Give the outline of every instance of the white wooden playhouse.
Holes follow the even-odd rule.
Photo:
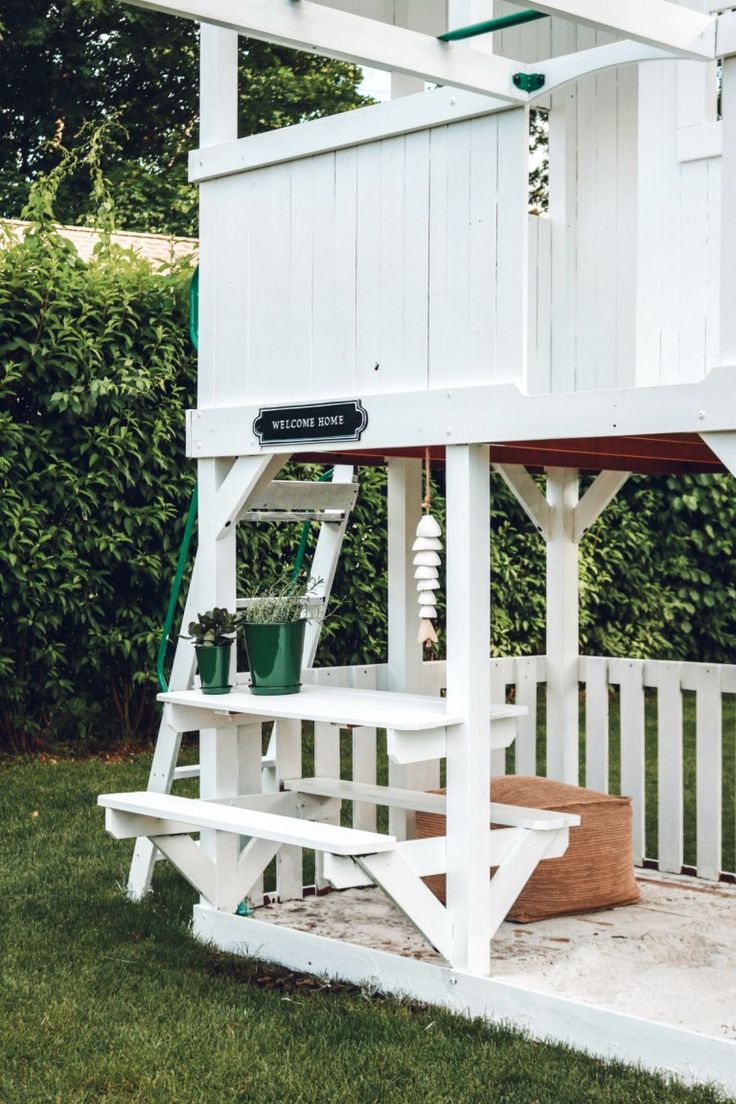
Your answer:
[[[362,462],[385,462],[388,470],[389,652],[386,664],[338,669],[313,668],[320,624],[310,626],[301,694],[254,698],[241,671],[237,690],[216,700],[194,688],[192,647],[179,645],[147,792],[101,796],[112,835],[137,839],[129,889],[135,897],[148,891],[155,855],[165,855],[200,892],[193,930],[219,946],[521,1024],[534,1034],[736,1088],[736,897],[722,877],[722,697],[736,692],[736,667],[578,656],[578,542],[632,472],[736,470],[736,12],[707,0],[542,0],[525,23],[515,19],[457,41],[447,31],[519,13],[519,7],[482,0],[131,0],[202,23],[201,147],[191,154],[190,174],[201,195],[200,363],[197,408],[187,416],[187,455],[199,464],[198,554],[186,613],[235,604],[237,522],[310,516],[322,522],[312,571],[329,591]],[[656,690],[658,726],[659,872],[703,906],[704,925],[733,925],[714,960],[685,975],[684,1016],[642,1015],[638,999],[587,994],[582,968],[579,990],[543,986],[497,969],[493,949],[507,910],[540,860],[564,853],[575,818],[487,803],[491,774],[504,773],[505,749],[513,744],[517,773],[535,774],[537,684],[547,684],[547,774],[559,780],[608,789],[608,685],[620,687],[622,792],[634,798],[634,860],[645,862],[644,690]],[[390,71],[390,102],[240,140],[236,120],[238,33]],[[489,465],[506,479],[547,545],[547,656],[490,660]],[[264,868],[277,856],[277,901],[302,898],[302,848],[316,851],[318,887],[375,884],[423,937],[429,956],[409,956],[269,918],[234,914],[243,897],[260,903]],[[446,472],[447,662],[424,663],[418,643],[411,544],[420,513],[422,459],[427,449]],[[683,871],[683,690],[697,695],[697,882],[678,883]],[[529,105],[549,110],[549,215],[528,214]],[[307,486],[275,478],[291,456],[335,463],[333,483]],[[447,810],[447,838],[413,839],[413,812]],[[717,995],[721,1026],[686,1019],[703,986]],[[175,766],[182,732],[201,731],[199,768]],[[314,722],[314,777],[302,777],[301,723]],[[377,729],[386,731],[390,785],[377,787]],[[340,778],[340,727],[352,729],[352,777]],[[586,689],[586,762],[578,773],[580,683]],[[428,892],[421,875],[447,872],[447,907]],[[172,782],[198,773],[200,799],[174,796]],[[390,807],[389,834],[376,831],[376,806]],[[441,760],[446,762],[447,797],[425,793],[439,783]],[[340,827],[340,802],[353,802],[352,827]],[[579,471],[600,473],[580,498]],[[546,470],[546,496],[528,472]],[[265,758],[261,726],[275,721]],[[313,897],[315,910],[340,895]]]

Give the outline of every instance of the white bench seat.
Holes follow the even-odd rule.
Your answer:
[[[283,781],[283,785],[286,790],[302,794],[345,800],[445,815],[447,803],[446,795],[393,787],[354,782],[340,779],[310,777]],[[494,824],[536,831],[554,831],[558,829],[580,826],[580,816],[576,814],[491,802],[489,804],[489,821]]]
[[[288,816],[208,801],[149,791],[105,794],[98,796],[98,804],[106,809],[106,829],[115,838],[128,838],[132,835],[158,836],[172,834],[178,824],[182,834],[208,829],[270,841],[282,845],[293,845],[344,856],[357,856],[394,851],[397,840],[391,836]]]

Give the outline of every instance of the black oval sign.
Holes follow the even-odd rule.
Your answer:
[[[262,408],[253,423],[253,430],[261,445],[270,445],[292,443],[351,441],[359,440],[368,422],[367,413],[359,400],[350,400],[282,407]]]

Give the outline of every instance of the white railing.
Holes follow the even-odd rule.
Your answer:
[[[632,797],[634,862],[641,866],[655,863],[661,871],[678,873],[689,868],[703,879],[716,880],[727,867],[734,871],[734,834],[736,830],[736,724],[731,707],[726,760],[731,774],[724,777],[724,695],[736,693],[736,666],[581,656],[579,666],[581,689],[581,755],[580,784],[600,791],[622,793]],[[528,708],[528,715],[520,721],[517,738],[509,754],[494,752],[493,773],[544,774],[546,760],[544,709],[545,656],[495,658],[491,662],[492,697],[498,701],[512,699]],[[375,730],[353,729],[351,777],[370,784],[386,774],[385,749]],[[387,689],[387,666],[383,664],[335,668],[317,668],[304,674],[306,681],[367,689]],[[332,725],[314,724],[314,771],[317,776],[341,776],[341,735]],[[422,693],[440,695],[445,685],[445,662],[424,663]],[[355,803],[353,825],[375,831],[377,807]],[[422,782],[428,789],[440,783],[438,763],[423,773]],[[728,809],[725,853],[722,827],[724,807]]]
[[[635,862],[642,864],[647,857],[647,844],[656,839],[656,857],[659,870],[679,873],[686,861],[702,879],[717,879],[727,866],[734,871],[733,835],[736,828],[736,800],[734,796],[734,741],[733,718],[724,744],[724,695],[736,693],[736,665],[581,657],[578,677],[585,685],[585,785],[608,791],[612,733],[609,718],[610,687],[616,687],[620,717],[620,791],[633,797]],[[648,804],[656,800],[657,820],[646,834]],[[724,807],[727,811],[725,857],[723,833]],[[729,765],[729,775],[724,774],[724,751]],[[688,840],[694,848],[694,854],[685,854]]]

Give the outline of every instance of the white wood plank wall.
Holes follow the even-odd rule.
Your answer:
[[[591,76],[538,103],[549,110],[550,206],[548,220],[531,221],[530,240],[529,388],[533,391],[561,391],[626,386],[634,383],[636,285],[636,70],[622,68]],[[546,19],[494,35],[495,51],[529,63],[615,41],[615,37],[559,19]],[[515,11],[516,7],[500,2],[496,4],[497,15]]]
[[[524,111],[514,109],[207,181],[202,186],[217,213],[216,233],[223,288],[218,301],[215,395],[228,401],[279,402],[506,381],[524,383],[528,152]]]
[[[720,234],[720,156],[680,162],[678,158],[678,137],[683,130],[713,122],[716,118],[715,67],[683,62],[674,64],[654,63],[642,66],[639,73],[639,187],[637,283],[639,287],[636,384],[682,383],[700,380],[718,359]]]
[[[541,227],[532,225],[530,252],[529,386],[532,391],[559,391],[697,381],[718,362],[720,242],[720,158],[717,154],[679,161],[678,138],[716,120],[715,66],[688,62],[623,67],[588,77],[557,92],[546,104],[550,109],[550,260],[540,246]],[[614,41],[613,37],[556,18],[521,26],[494,36],[494,51],[527,63]],[[497,0],[496,14],[516,11],[516,7]]]

